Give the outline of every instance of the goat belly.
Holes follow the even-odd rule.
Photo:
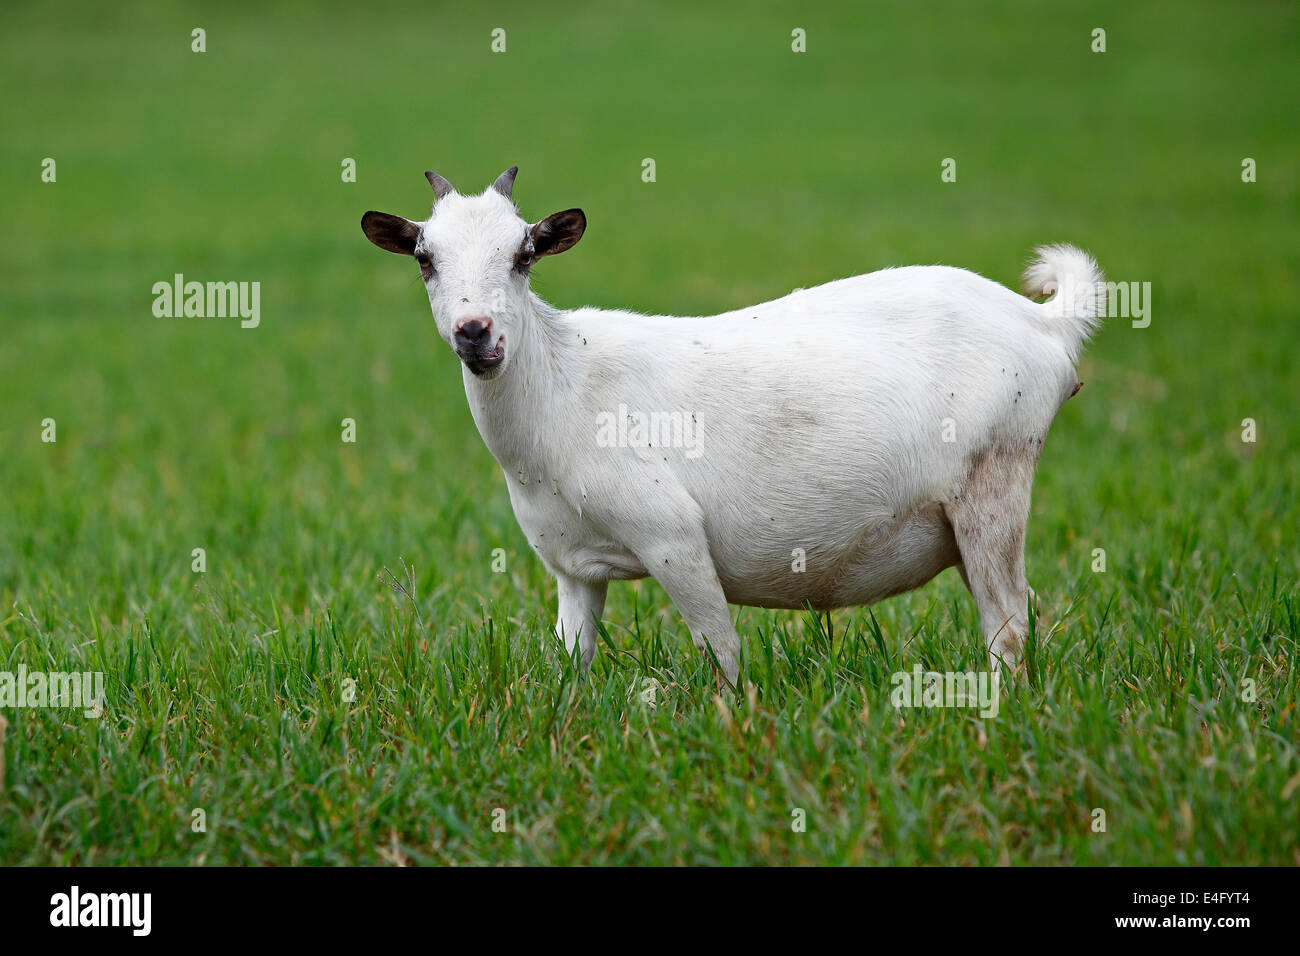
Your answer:
[[[758,607],[796,609],[811,607],[820,610],[869,604],[921,586],[960,560],[952,530],[938,502],[893,517],[879,518],[837,530],[818,539],[805,524],[768,529],[757,549],[741,529],[716,535],[711,545],[719,576],[729,603]]]

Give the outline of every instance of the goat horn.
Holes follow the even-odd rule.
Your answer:
[[[512,166],[501,174],[494,182],[492,188],[507,199],[511,199],[514,181],[518,170],[518,166]]]
[[[426,171],[425,175],[433,189],[435,193],[436,199],[442,199],[448,194],[454,191],[454,188],[448,180],[438,174],[431,171]]]

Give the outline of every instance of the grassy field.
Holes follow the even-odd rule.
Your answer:
[[[399,6],[381,3],[227,8],[25,4],[6,10],[0,188],[6,214],[0,262],[0,671],[103,671],[108,686],[101,720],[71,709],[0,707],[0,864],[673,863],[1300,864],[1299,678],[1300,379],[1297,374],[1300,7],[1282,3],[939,4],[774,5],[709,14],[694,4]],[[998,717],[891,707],[892,672],[978,668],[984,661],[974,605],[952,570],[915,594],[829,616],[737,609],[748,684],[726,698],[655,582],[613,586],[598,664],[584,683],[548,639],[556,594],[513,520],[503,478],[469,420],[456,359],[437,337],[416,272],[368,245],[357,223],[364,209],[427,215],[426,168],[475,190],[518,162],[515,196],[527,217],[582,205],[591,224],[579,249],[538,269],[533,286],[552,301],[686,314],[718,312],[884,265],[945,262],[1012,284],[1034,243],[1068,240],[1092,250],[1112,280],[1152,283],[1151,326],[1110,319],[1079,367],[1087,388],[1060,413],[1039,467],[1028,544],[1029,577],[1044,602],[1033,651],[1038,678],[1008,687]],[[154,317],[151,286],[173,277],[261,282],[261,320]],[[403,595],[379,577],[413,567]],[[807,53],[791,52],[792,29],[807,30]],[[1107,52],[1090,52],[1094,27],[1107,30]],[[956,159],[957,182],[940,181],[942,159]],[[355,419],[357,442],[341,442],[341,419]],[[206,30],[206,53],[191,52],[193,28]]]

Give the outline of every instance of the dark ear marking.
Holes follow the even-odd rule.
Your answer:
[[[436,173],[431,171],[426,171],[425,175],[429,182],[435,193],[435,197],[438,201],[443,198],[448,194],[454,191],[454,188],[450,182],[443,177]]]
[[[363,230],[370,241],[381,248],[394,253],[412,256],[420,233],[420,226],[402,217],[374,211],[367,211],[363,216],[361,223]]]
[[[581,209],[570,209],[550,215],[536,224],[531,231],[535,258],[562,253],[572,247],[582,236],[586,227],[586,218]]]

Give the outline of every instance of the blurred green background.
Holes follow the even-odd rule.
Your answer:
[[[1062,411],[1043,457],[1029,532],[1030,581],[1062,606],[1102,546],[1112,573],[1089,584],[1083,618],[1121,622],[1107,644],[1120,655],[1176,626],[1211,654],[1245,617],[1260,640],[1289,635],[1281,597],[1295,587],[1300,436],[1297,86],[1300,10],[1294,2],[1180,3],[466,4],[358,4],[9,4],[4,15],[0,182],[6,233],[0,259],[0,661],[99,662],[110,672],[119,733],[11,712],[3,862],[106,858],[88,848],[149,831],[147,801],[112,798],[115,759],[164,787],[220,789],[260,762],[255,732],[214,730],[188,763],[157,748],[173,719],[145,675],[124,678],[121,662],[151,643],[159,661],[203,660],[214,680],[222,641],[243,649],[278,633],[286,661],[327,614],[364,653],[383,655],[396,611],[374,573],[402,556],[415,565],[426,649],[462,647],[487,614],[518,643],[548,626],[555,594],[513,522],[502,478],[469,421],[456,360],[438,338],[414,268],[372,247],[358,226],[367,208],[423,218],[433,197],[421,173],[431,168],[471,192],[518,163],[515,197],[528,219],[581,205],[590,224],[581,246],[535,271],[534,288],[559,307],[589,304],[675,314],[712,314],[881,266],[945,262],[1013,286],[1033,244],[1064,240],[1091,250],[1111,279],[1152,283],[1151,327],[1110,319],[1079,370],[1088,387]],[[1199,859],[1275,858],[1294,752],[1296,727],[1284,700],[1251,727],[1271,737],[1281,763],[1244,815],[1265,828],[1256,843],[1225,832]],[[244,331],[236,319],[154,318],[152,285],[181,272],[189,279],[261,282],[261,327]],[[931,606],[967,600],[953,576],[877,610],[898,646]],[[1118,860],[1197,860],[1196,839],[1177,840],[1177,813],[1157,802],[1146,847]],[[609,617],[626,623],[648,609],[686,641],[662,592],[650,583],[613,589]],[[1077,860],[1068,838],[1010,840],[1015,859]],[[285,861],[311,841],[291,839],[224,858]],[[84,791],[100,795],[51,827],[41,821]],[[799,621],[797,616],[744,611],[743,628]],[[298,692],[272,682],[250,713]],[[209,572],[197,586],[189,552],[206,547]],[[1258,621],[1242,610],[1276,576]],[[395,809],[375,824],[381,838],[408,819]],[[510,574],[491,573],[491,549],[511,555]],[[735,860],[785,859],[757,843]],[[339,442],[342,418],[357,420],[357,444]],[[975,838],[965,860],[1002,858]],[[845,831],[828,844],[827,859],[860,838]],[[57,420],[58,443],[40,442],[42,419]],[[916,844],[914,860],[944,860],[933,844]],[[1257,421],[1258,443],[1241,442],[1242,419]],[[1242,158],[1257,161],[1258,182],[1242,183]],[[792,29],[806,29],[807,53],[791,52]],[[956,159],[957,182],[940,182],[944,158]],[[43,158],[57,161],[57,182],[41,182]],[[206,30],[206,53],[191,52],[193,28]],[[1090,51],[1095,27],[1106,29],[1106,53]],[[357,182],[340,180],[344,159],[356,159]],[[493,29],[505,29],[506,52],[491,52]],[[642,182],[643,159],[656,161],[656,182]],[[151,679],[185,683],[164,665]],[[1228,799],[1221,780],[1203,798]],[[537,860],[565,856],[539,843]],[[159,859],[194,860],[172,846]]]

